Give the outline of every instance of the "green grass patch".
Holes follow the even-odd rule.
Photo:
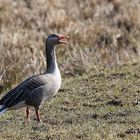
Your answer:
[[[34,140],[76,140],[80,139],[85,140],[102,140],[100,139],[109,140],[116,140],[121,139],[136,140],[140,139],[140,86],[140,64],[134,64],[132,65],[124,65],[120,67],[109,69],[102,69],[97,73],[93,73],[92,70],[86,74],[79,76],[78,75],[72,78],[63,78],[63,84],[59,93],[56,97],[49,101],[44,104],[40,110],[41,112],[42,123],[37,124],[35,118],[34,113],[32,110],[31,122],[28,124],[25,123],[25,114],[24,109],[19,110],[5,113],[3,116],[0,116],[0,139],[13,140],[21,140],[25,139]]]

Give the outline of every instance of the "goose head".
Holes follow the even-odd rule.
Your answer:
[[[66,36],[58,34],[50,34],[52,35],[48,36],[47,41],[47,45],[52,46],[58,45],[61,44],[68,44],[68,42],[64,39],[68,39],[69,37],[70,36]]]

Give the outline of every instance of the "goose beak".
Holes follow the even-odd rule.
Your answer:
[[[68,44],[68,41],[64,40],[65,39],[69,39],[69,36],[67,36],[59,35],[59,43],[62,44]]]

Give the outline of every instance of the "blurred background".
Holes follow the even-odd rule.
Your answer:
[[[46,66],[44,55],[44,46],[45,40],[50,33],[58,33],[70,36],[69,45],[65,46],[59,46],[57,53],[59,66],[63,75],[72,76],[78,75],[90,71],[88,70],[98,71],[102,67],[116,67],[123,64],[130,63],[136,63],[140,60],[139,55],[140,57],[140,0],[19,0],[0,0],[0,89],[12,86],[18,82],[27,78],[27,77],[44,71]]]

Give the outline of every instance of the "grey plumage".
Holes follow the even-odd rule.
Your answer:
[[[36,75],[27,79],[16,87],[8,92],[0,101],[0,114],[6,111],[7,110],[13,110],[18,109],[23,107],[27,107],[27,111],[26,109],[27,115],[27,120],[28,118],[29,110],[28,106],[32,106],[35,108],[37,119],[37,121],[40,121],[38,110],[41,104],[48,99],[54,96],[58,91],[61,85],[61,77],[60,72],[57,65],[56,57],[55,52],[55,48],[54,46],[58,44],[65,43],[65,44],[68,42],[61,40],[64,38],[68,38],[66,37],[61,35],[55,34],[51,35],[50,35],[46,41],[46,51],[47,65],[47,69],[45,73],[44,74]]]
[[[23,101],[28,103],[27,100],[27,99],[30,100],[28,99],[32,97],[30,96],[33,96],[35,90],[39,88],[40,87],[45,86],[43,85],[47,84],[47,81],[44,80],[47,80],[46,76],[43,75],[37,75],[39,76],[34,76],[28,79],[22,83],[12,90],[7,93],[0,101],[0,104],[5,106],[6,107],[10,109],[10,107],[13,107],[19,103]],[[44,78],[42,77],[44,76]]]

